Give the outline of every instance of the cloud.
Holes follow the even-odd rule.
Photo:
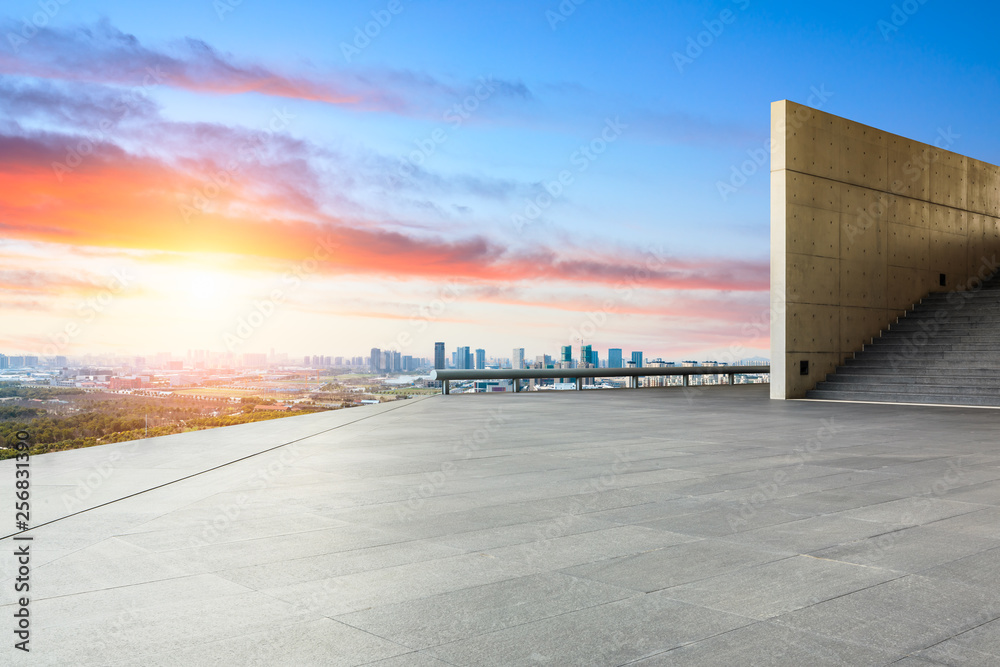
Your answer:
[[[636,252],[582,253],[575,249],[516,251],[478,233],[452,238],[387,229],[378,219],[342,219],[316,209],[307,195],[278,185],[259,191],[255,178],[234,179],[228,188],[220,188],[211,208],[184,223],[183,206],[188,193],[205,187],[197,174],[151,157],[131,155],[114,146],[102,144],[78,168],[59,182],[48,163],[62,155],[57,139],[44,135],[16,137],[0,136],[0,228],[5,236],[24,240],[182,253],[205,252],[294,261],[312,256],[317,250],[336,243],[335,257],[322,267],[329,274],[374,275],[404,278],[457,278],[474,282],[521,283],[542,280],[560,283],[604,284],[625,289],[635,286],[658,289],[760,291],[768,287],[768,264],[725,260],[681,260]],[[266,169],[258,177],[268,178]]]
[[[253,93],[274,97],[312,101],[366,111],[379,111],[418,116],[441,111],[445,101],[453,102],[465,96],[476,86],[476,82],[450,84],[425,74],[401,70],[331,70],[315,73],[285,73],[264,65],[242,61],[234,55],[220,52],[204,41],[188,37],[161,48],[146,46],[134,35],[123,32],[104,19],[93,24],[69,28],[43,27],[26,43],[0,51],[0,74],[141,88],[165,85],[204,94],[229,95]],[[495,80],[495,93],[505,98],[527,101],[532,99],[532,93],[523,82]],[[0,32],[17,34],[18,29],[15,23],[0,21]]]
[[[665,295],[662,291],[646,290],[642,293],[632,293],[624,294],[613,291],[591,293],[590,298],[581,298],[578,293],[564,294],[547,293],[543,290],[502,289],[496,286],[476,287],[472,292],[476,301],[504,305],[583,313],[602,313],[611,318],[623,316],[640,316],[644,318],[665,318],[703,322],[710,320],[733,323],[742,323],[750,321],[767,311],[767,295],[755,293],[734,295],[712,293],[673,291]]]
[[[582,249],[565,240],[553,248],[540,243],[521,251],[479,232],[444,233],[437,227],[412,223],[385,213],[387,202],[415,205],[386,186],[385,172],[392,162],[376,154],[354,156],[296,138],[281,129],[264,131],[206,123],[165,122],[151,103],[137,104],[136,123],[94,136],[71,126],[91,122],[115,96],[112,90],[96,85],[78,96],[70,84],[0,82],[0,92],[11,92],[0,109],[15,117],[32,114],[60,120],[70,127],[60,132],[28,130],[15,126],[0,130],[0,230],[5,236],[31,241],[170,253],[216,253],[264,262],[299,261],[331,243],[337,243],[336,257],[322,266],[327,274],[389,276],[399,278],[454,278],[477,284],[512,285],[540,282],[613,286],[622,289],[761,291],[768,288],[769,272],[766,263],[724,259],[684,260],[626,248]],[[448,178],[417,170],[418,185],[429,190],[428,197],[449,190],[485,200],[505,200],[524,187],[516,182],[462,175]],[[114,31],[113,42],[141,53],[138,41]],[[353,200],[381,189],[384,195],[375,199],[380,209]]]
[[[0,112],[21,122],[32,119],[54,124],[85,128],[99,128],[102,123],[117,123],[130,116],[149,119],[158,116],[158,108],[146,95],[95,84],[82,84],[70,82],[31,81],[0,77]]]
[[[6,293],[37,294],[35,295],[49,294],[54,291],[84,293],[92,291],[99,286],[98,281],[54,275],[34,270],[0,270],[0,290]]]

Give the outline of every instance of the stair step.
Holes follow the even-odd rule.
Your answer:
[[[955,396],[992,396],[1000,400],[1000,390],[995,386],[982,386],[953,384],[949,385],[919,384],[896,384],[889,386],[878,383],[854,383],[847,385],[828,382],[821,382],[817,385],[816,390],[824,390],[879,393],[886,392],[902,395],[908,395],[945,394]]]
[[[902,341],[909,341],[926,337],[931,341],[940,343],[953,342],[964,342],[968,343],[975,342],[996,343],[1000,342],[1000,332],[995,333],[973,329],[961,333],[956,330],[942,330],[936,333],[927,333],[920,331],[909,331],[891,330],[883,332],[880,337],[875,337],[872,343]]]
[[[876,392],[852,391],[810,390],[805,398],[818,399],[896,403],[932,404],[1000,407],[1000,396],[958,396],[947,394],[901,394],[884,391]]]
[[[951,366],[940,369],[929,369],[922,365],[914,365],[912,369],[894,369],[881,366],[852,366],[845,365],[837,368],[835,373],[828,375],[828,379],[834,377],[877,376],[881,378],[910,377],[951,377],[973,379],[981,379],[1000,378],[1000,372],[995,369],[973,369],[958,370]]]
[[[987,352],[1000,350],[1000,341],[947,341],[943,342],[932,339],[926,342],[918,338],[914,340],[908,339],[877,340],[864,346],[863,351],[893,351],[921,349],[938,350],[971,351],[978,351]]]
[[[829,385],[845,386],[872,385],[880,385],[884,386],[897,385],[959,386],[990,388],[1000,392],[1000,376],[976,377],[949,375],[922,375],[909,373],[900,375],[856,374],[829,374],[825,383]]]
[[[928,294],[872,340],[807,393],[807,398],[898,403],[1000,406],[1000,273],[989,280],[978,290],[956,294],[945,291]]]

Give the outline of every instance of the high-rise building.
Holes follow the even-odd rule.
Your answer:
[[[461,346],[456,349],[454,365],[456,369],[469,369],[473,368],[473,358],[469,346]]]
[[[0,354],[0,369],[9,369],[9,360],[7,356],[3,354]]]
[[[581,345],[580,352],[580,358],[579,360],[581,368],[587,367],[587,365],[592,363],[592,346],[588,344],[589,345]]]
[[[635,367],[639,368],[643,367],[643,353],[640,351],[632,351],[632,360],[634,363]]]
[[[567,362],[567,363],[572,361],[572,349],[571,345],[567,345],[561,347],[561,354],[560,361],[563,362]]]
[[[402,356],[400,351],[392,351],[392,370],[397,373],[402,371]]]
[[[267,355],[264,353],[244,353],[242,356],[243,366],[247,368],[266,368],[267,364]],[[168,370],[183,370],[183,361],[170,361],[168,364]]]
[[[435,342],[434,365],[434,369],[445,369],[445,342]]]
[[[678,376],[664,376],[646,376],[641,380],[642,386],[651,387],[657,387],[670,386],[674,384],[682,384],[683,380]],[[660,358],[645,362],[645,367],[655,368],[670,367],[674,366],[674,362],[667,362]]]
[[[535,362],[535,367],[545,369],[550,368],[554,368],[552,357],[549,355],[537,355]]]
[[[621,348],[610,348],[608,354],[608,368],[624,368],[622,350]]]
[[[476,349],[475,354],[475,369],[480,370],[485,368],[485,349]]]
[[[376,373],[381,372],[383,358],[381,348],[372,348],[370,351],[370,355],[369,364],[371,371]]]
[[[406,372],[414,371],[416,368],[412,355],[403,355],[401,362],[403,371]]]
[[[524,348],[514,348],[512,357],[511,362],[513,369],[524,369]]]

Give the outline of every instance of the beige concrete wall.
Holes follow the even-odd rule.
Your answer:
[[[1000,167],[783,100],[772,104],[771,227],[771,398],[799,398],[929,292],[966,289],[976,277],[994,272],[993,257],[1000,257]],[[809,375],[800,375],[800,361],[809,360]],[[939,144],[946,145],[949,136],[943,132]]]

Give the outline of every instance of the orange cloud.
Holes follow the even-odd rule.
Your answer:
[[[768,288],[768,264],[712,260],[685,261],[632,251],[583,252],[572,248],[519,253],[479,235],[453,239],[393,231],[373,221],[344,221],[323,213],[295,188],[261,182],[269,173],[263,166],[235,174],[221,187],[193,172],[149,157],[132,156],[111,145],[99,145],[70,172],[54,171],[51,163],[62,159],[65,151],[54,138],[0,137],[0,224],[6,237],[65,244],[186,253],[222,253],[249,258],[305,262],[321,260],[313,270],[336,275],[376,275],[400,278],[453,279],[489,284],[539,281],[607,285],[623,290],[650,289],[761,291]],[[199,209],[192,207],[192,192],[204,193]],[[276,167],[273,180],[282,180],[282,171]],[[4,153],[5,144],[17,149]]]

